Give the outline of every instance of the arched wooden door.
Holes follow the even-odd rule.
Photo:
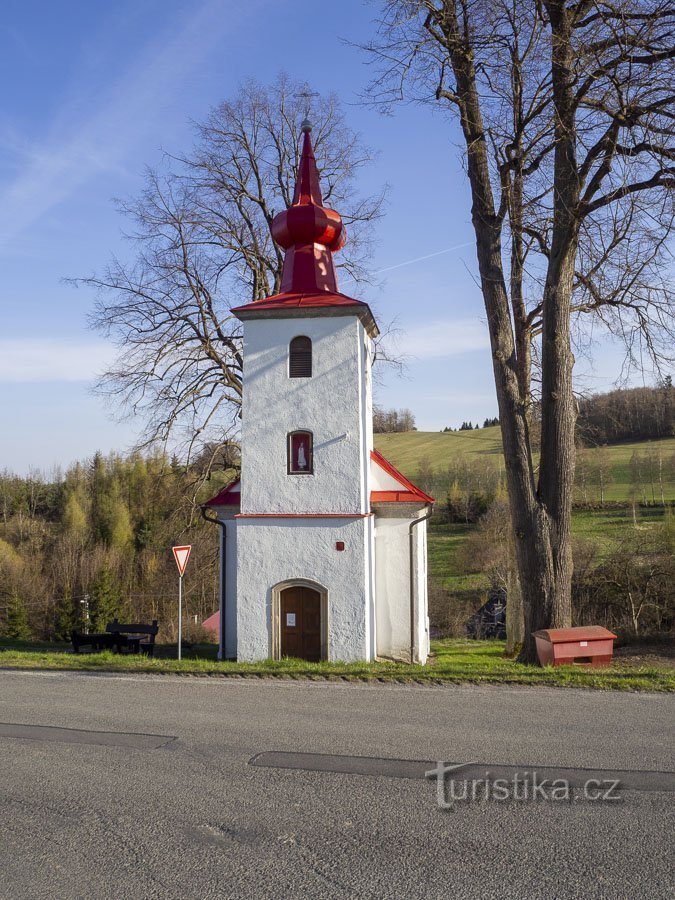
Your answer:
[[[302,586],[292,586],[280,591],[280,656],[296,657],[310,661],[321,661],[321,596],[318,591]]]

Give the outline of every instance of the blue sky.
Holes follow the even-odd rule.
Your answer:
[[[190,121],[203,119],[211,106],[236,92],[239,83],[251,76],[267,83],[282,70],[322,92],[337,91],[347,106],[348,120],[381,155],[371,174],[373,189],[386,181],[392,187],[386,219],[378,224],[375,266],[381,272],[382,286],[365,297],[384,320],[396,319],[401,331],[400,348],[411,356],[405,378],[387,375],[375,398],[383,405],[412,408],[420,428],[432,430],[497,414],[481,297],[476,286],[468,192],[452,127],[440,114],[406,105],[387,118],[357,102],[371,74],[361,55],[346,42],[368,39],[376,7],[353,0],[321,5],[304,0],[285,5],[267,0],[207,0],[188,4],[171,0],[119,0],[114,4],[62,0],[58,3],[6,1],[3,10],[0,77],[6,88],[0,113],[0,375],[0,467],[24,473],[32,467],[47,471],[90,456],[96,449],[125,451],[134,440],[139,423],[114,421],[106,405],[90,393],[91,379],[112,357],[113,349],[86,327],[92,294],[63,284],[64,277],[87,275],[102,268],[113,253],[123,258],[128,251],[121,234],[124,225],[111,200],[139,192],[145,166],[159,163],[163,151],[179,152],[192,144]],[[582,362],[587,384],[602,389],[618,371],[618,354],[605,346],[593,372]]]

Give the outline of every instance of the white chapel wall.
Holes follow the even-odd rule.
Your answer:
[[[376,574],[377,655],[387,658],[409,660],[410,646],[410,622],[409,519],[377,517],[375,542]]]
[[[328,653],[331,660],[353,661],[373,658],[372,619],[372,602],[367,554],[372,526],[372,517],[353,519],[237,519],[238,596],[237,601],[238,659],[248,661],[270,658],[272,650],[272,589],[278,584],[296,579],[305,579],[315,582],[328,591]],[[346,548],[339,552],[335,546],[338,541],[344,542]]]
[[[244,378],[245,390],[242,425],[242,513],[297,512],[307,513],[368,512],[369,506],[366,445],[362,437],[363,425],[369,414],[363,359],[363,326],[356,316],[325,316],[308,318],[250,320],[244,323]],[[314,438],[314,474],[288,476],[286,441],[288,432],[303,429],[312,430]],[[313,374],[311,378],[289,378],[288,373],[288,344],[297,335],[309,336],[313,343]]]
[[[410,661],[410,545],[409,528],[412,520],[408,518],[393,518],[378,516],[376,520],[375,554],[376,568],[376,585],[377,655],[387,658]],[[415,652],[417,660],[424,663],[429,653],[426,551],[426,523],[422,523],[413,529],[414,564],[414,576],[416,584],[416,607],[414,614],[416,623]]]

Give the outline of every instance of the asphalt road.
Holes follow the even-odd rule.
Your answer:
[[[535,688],[441,687],[0,672],[0,898],[9,898],[358,898],[653,898],[673,896],[672,840],[673,828],[673,698],[665,695],[608,693]],[[512,773],[537,771],[572,779],[571,799],[482,799],[455,802],[451,811],[438,808],[436,782],[422,777],[427,760],[474,764],[464,781],[475,779],[486,767],[507,781]],[[588,768],[599,781],[621,772],[617,801],[587,800],[582,789]]]

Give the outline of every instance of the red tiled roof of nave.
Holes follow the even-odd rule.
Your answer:
[[[402,490],[371,491],[371,502],[413,502],[434,503],[434,498],[427,494],[411,482],[398,470],[378,451],[374,449],[371,453],[371,459],[377,463],[383,470],[401,484]]]

